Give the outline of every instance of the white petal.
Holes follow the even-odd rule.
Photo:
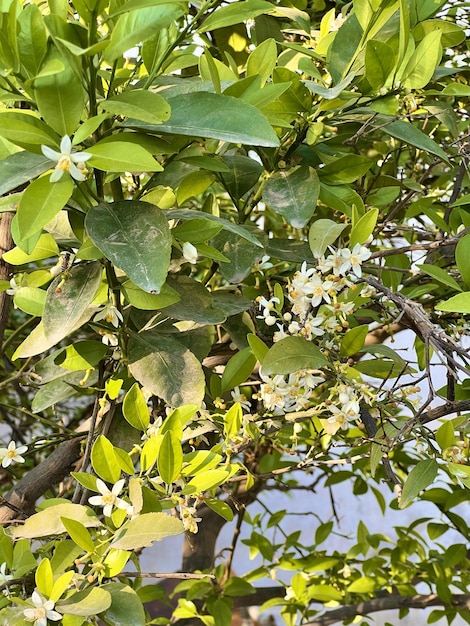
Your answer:
[[[106,484],[100,479],[98,478],[96,483],[99,491],[102,495],[105,495],[110,493],[110,491]]]
[[[49,159],[54,161],[58,161],[61,155],[60,153],[45,145],[41,145],[41,150],[44,155],[45,156]]]
[[[76,166],[72,161],[70,164],[70,166],[69,170],[71,177],[80,182],[81,182],[85,180],[85,176],[83,174]]]
[[[123,487],[125,483],[125,479],[120,479],[120,480],[116,482],[111,491],[112,494],[116,496],[119,494]]]
[[[70,155],[72,147],[72,143],[70,137],[66,134],[62,139],[60,144],[60,148],[61,154]]]
[[[71,157],[72,161],[76,163],[88,161],[93,155],[91,153],[83,152],[78,152],[71,155]]]
[[[62,169],[58,168],[57,167],[51,175],[49,180],[52,183],[56,182],[60,180],[64,173],[64,172]]]

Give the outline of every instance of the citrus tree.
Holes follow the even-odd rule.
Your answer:
[[[12,626],[60,622],[67,626],[98,624],[143,626],[151,620],[145,608],[162,592],[142,581],[160,573],[139,571],[141,548],[184,532],[180,593],[172,620],[218,626],[230,625],[233,606],[278,607],[286,624],[326,626],[380,610],[435,606],[428,620],[459,615],[469,623],[469,528],[461,509],[469,501],[468,420],[470,397],[467,353],[470,305],[470,233],[468,80],[465,5],[438,0],[270,1],[52,0],[34,3],[4,0],[0,8],[0,242],[3,250],[0,288],[2,462],[0,622]],[[368,531],[366,514],[343,554],[328,545],[337,528],[336,515],[320,515],[315,485],[334,490],[347,481],[354,499],[372,493],[379,509],[404,509],[417,499],[434,505],[435,515],[381,534]],[[309,497],[313,533],[285,532],[286,511],[276,507],[275,490]],[[237,536],[242,528],[252,555],[261,557],[261,566],[244,573],[237,565]],[[215,559],[216,537],[227,522],[235,529],[231,548]],[[265,501],[267,491],[272,499],[262,514],[250,515],[250,503]],[[409,349],[397,351],[392,340],[406,329]]]

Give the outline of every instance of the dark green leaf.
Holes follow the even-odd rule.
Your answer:
[[[43,156],[25,151],[21,151],[8,156],[0,161],[0,195],[3,195],[32,180],[48,170],[51,166],[51,161]]]
[[[300,166],[292,170],[275,172],[267,181],[263,191],[263,198],[269,207],[286,219],[289,224],[296,228],[303,228],[310,220],[315,210],[320,190],[318,175],[313,168],[306,166]]]
[[[418,496],[419,492],[426,488],[433,482],[437,475],[438,467],[436,460],[432,459],[424,459],[417,464],[410,473],[405,481],[399,505],[401,509],[405,508],[407,506]]]
[[[426,152],[428,152],[437,156],[444,161],[448,163],[448,156],[436,142],[412,124],[403,120],[397,120],[383,126],[384,131],[391,136]]]
[[[125,272],[134,283],[145,291],[158,294],[165,282],[170,261],[171,239],[168,223],[164,213],[154,205],[140,201],[129,200],[94,206],[88,213],[85,223],[89,235],[94,243],[114,264]]]

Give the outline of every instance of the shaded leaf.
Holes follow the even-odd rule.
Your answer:
[[[296,228],[301,228],[305,226],[313,215],[319,195],[320,189],[318,175],[313,168],[306,166],[300,166],[294,169],[286,171],[278,171],[268,178],[263,191],[263,198],[267,205],[277,213],[283,216],[289,224]]]
[[[145,202],[129,200],[107,204],[103,203],[92,207],[86,217],[85,224],[88,234],[96,246],[118,267],[124,271],[135,284],[147,292],[158,294],[165,282],[170,261],[171,239],[168,223],[164,213],[156,206]]]
[[[204,397],[205,381],[201,365],[197,358],[186,348],[174,338],[156,333],[147,332],[130,336],[129,341],[129,368],[133,376],[145,387],[154,394],[162,398],[170,405],[176,407],[188,404],[193,404],[200,406]]]

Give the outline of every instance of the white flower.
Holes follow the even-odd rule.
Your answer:
[[[346,274],[350,269],[359,279],[362,275],[362,270],[361,266],[364,261],[368,260],[371,255],[370,250],[364,246],[356,243],[352,250],[346,249],[339,251],[341,255],[343,262],[340,269],[340,274]]]
[[[27,446],[21,446],[17,447],[15,441],[10,441],[7,448],[0,448],[0,458],[2,459],[1,464],[3,468],[6,468],[14,462],[19,463],[24,463],[25,459],[21,455],[27,451]]]
[[[100,334],[102,335],[102,343],[108,346],[114,347],[118,346],[119,341],[117,336],[115,333],[109,332],[102,330],[100,330]]]
[[[50,177],[50,182],[55,182],[59,181],[65,172],[69,172],[72,177],[78,181],[85,181],[85,176],[76,164],[82,164],[92,157],[92,154],[85,152],[78,152],[72,153],[72,141],[67,135],[62,138],[60,145],[60,153],[43,144],[41,147],[42,153],[49,159],[56,162],[55,170]]]
[[[28,608],[23,611],[24,616],[27,621],[34,622],[34,626],[47,626],[47,620],[58,621],[62,619],[62,615],[54,610],[54,601],[45,599],[37,590],[32,593],[32,601],[35,608]]]
[[[103,513],[107,518],[111,515],[113,507],[124,510],[128,509],[129,504],[120,498],[118,496],[124,486],[125,480],[123,479],[117,481],[110,491],[106,484],[101,479],[97,479],[97,488],[101,495],[93,496],[88,499],[89,503],[95,506],[103,506]]]
[[[108,303],[99,311],[98,311],[94,317],[94,321],[104,320],[112,325],[117,328],[119,325],[119,323],[123,321],[123,317],[121,313],[117,308],[117,307],[110,303]]]
[[[189,242],[185,242],[183,245],[182,253],[184,258],[190,263],[192,264],[196,264],[198,256],[198,252],[195,246]]]
[[[12,277],[9,282],[10,282],[10,288],[6,290],[6,293],[11,296],[13,296],[16,294],[20,287],[17,284],[14,277]]]
[[[238,402],[245,411],[249,412],[251,408],[251,406],[250,402],[246,396],[245,394],[241,393],[239,387],[237,386],[231,391],[231,395],[234,402]]]

